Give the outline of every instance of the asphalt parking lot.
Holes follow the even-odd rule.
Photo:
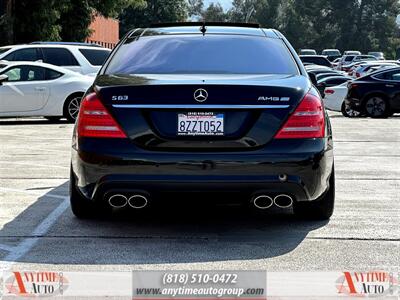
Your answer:
[[[297,220],[285,211],[272,211],[265,215],[255,215],[232,208],[206,208],[164,211],[140,216],[119,212],[109,219],[84,221],[74,218],[69,208],[68,189],[70,150],[70,141],[73,125],[65,123],[53,123],[40,119],[0,119],[0,263],[3,268],[14,268],[29,270],[54,269],[66,271],[81,270],[184,269],[266,269],[270,271],[355,270],[375,270],[398,271],[400,264],[400,116],[382,120],[374,119],[347,119],[336,113],[331,113],[335,140],[336,178],[336,210],[330,222],[308,222]]]

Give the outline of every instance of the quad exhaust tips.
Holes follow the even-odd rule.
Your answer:
[[[271,207],[274,203],[273,199],[270,197],[266,195],[261,195],[254,198],[253,203],[256,208],[261,209],[267,209]]]
[[[108,200],[109,205],[113,207],[114,208],[122,208],[126,206],[128,202],[128,200],[126,196],[120,194],[117,194],[110,196]]]
[[[276,196],[274,199],[274,203],[277,207],[282,208],[288,208],[292,206],[293,204],[293,198],[288,195],[283,194]]]
[[[128,198],[127,196],[120,194],[114,194],[108,198],[108,202],[111,207],[116,208],[123,208],[127,206],[129,206],[135,209],[141,209],[147,206],[148,204],[148,200],[145,196],[137,194],[133,195]]]
[[[146,207],[148,203],[148,200],[145,196],[141,195],[133,195],[128,199],[128,203],[130,207],[137,209],[140,209]]]
[[[281,194],[279,195],[278,195],[273,198],[267,195],[260,195],[256,197],[252,200],[253,205],[257,208],[263,210],[267,209],[271,207],[275,204],[277,207],[282,208],[288,208],[292,206],[293,204],[293,200],[291,196],[285,194]]]

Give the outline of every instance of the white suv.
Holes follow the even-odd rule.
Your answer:
[[[0,60],[15,61],[38,61],[66,68],[73,71],[88,75],[89,74],[97,73],[101,66],[108,56],[111,50],[99,46],[82,43],[73,43],[39,42],[30,44],[8,46],[0,47]]]

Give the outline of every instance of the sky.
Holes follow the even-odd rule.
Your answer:
[[[204,6],[207,7],[208,7],[209,4],[213,2],[216,3],[218,3],[219,2],[225,10],[229,9],[231,6],[232,0],[205,0],[204,2]]]

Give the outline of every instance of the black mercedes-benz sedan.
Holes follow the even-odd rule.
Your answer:
[[[349,90],[344,104],[352,109],[368,116],[375,118],[384,118],[400,112],[400,68],[395,67],[376,72],[353,81],[348,86]]]
[[[185,23],[181,24],[167,24],[131,31],[121,40],[101,69],[93,85],[83,98],[73,137],[70,189],[70,200],[73,213],[81,219],[99,212],[123,208],[140,210],[173,200],[176,195],[183,196],[186,202],[214,199],[228,199],[261,211],[271,207],[292,208],[297,216],[312,219],[327,219],[333,214],[335,193],[333,146],[330,123],[318,92],[312,84],[297,54],[280,32],[248,24]]]

